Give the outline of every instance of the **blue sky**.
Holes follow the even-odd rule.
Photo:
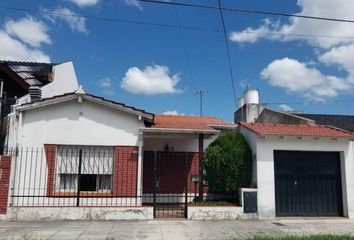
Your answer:
[[[63,62],[69,60],[73,61],[79,82],[88,92],[131,105],[156,113],[162,113],[168,111],[195,115],[199,115],[199,102],[195,93],[198,88],[209,91],[204,98],[204,114],[217,116],[223,119],[232,121],[235,108],[223,32],[219,12],[215,10],[168,6],[148,3],[140,3],[134,0],[76,0],[48,1],[1,0],[0,6],[27,8],[38,12],[15,11],[0,9],[0,58],[11,60]],[[275,108],[303,111],[307,113],[321,113],[354,114],[353,102],[354,72],[354,31],[353,24],[350,24],[233,12],[224,12],[237,97],[241,95],[247,85],[260,91],[261,101]],[[283,0],[222,0],[223,6],[254,9],[277,12],[286,12],[327,17],[352,19],[354,4],[352,0],[301,0],[297,1]],[[197,28],[199,30],[185,29],[121,22],[79,18],[75,15],[85,15],[159,24],[178,25],[177,15],[182,26]],[[217,6],[217,0],[174,0],[176,1]],[[53,12],[57,15],[47,15],[42,12]]]

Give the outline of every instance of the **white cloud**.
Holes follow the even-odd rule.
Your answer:
[[[35,19],[29,16],[23,18],[16,21],[14,20],[10,20],[5,23],[5,30],[7,34],[13,37],[19,38],[23,42],[32,46],[33,47],[39,47],[42,43],[51,44],[51,39],[47,32],[48,30],[47,26],[42,22]]]
[[[140,10],[143,10],[143,8],[139,1],[137,0],[123,0],[124,4],[127,6],[131,6],[136,7]]]
[[[238,32],[231,32],[229,36],[229,39],[234,42],[243,43],[254,43],[260,39],[266,37],[270,37],[275,38],[278,36],[276,35],[266,35],[270,32],[275,31],[279,27],[278,24],[273,23],[268,19],[264,19],[263,21],[263,25],[257,29],[249,27],[242,31]]]
[[[89,7],[97,5],[100,1],[101,0],[73,0],[71,1],[77,5],[77,6],[82,7]]]
[[[6,60],[19,61],[29,61],[46,62],[50,62],[50,57],[40,49],[33,49],[28,46],[20,41],[11,37],[4,31],[0,30],[0,59]]]
[[[98,85],[101,89],[103,94],[105,95],[109,95],[110,96],[114,95],[114,91],[112,81],[110,78],[106,77],[104,78],[103,78],[98,81]]]
[[[168,110],[164,112],[163,111],[162,115],[185,115],[183,114],[178,113],[178,111],[176,110]]]
[[[343,78],[339,78],[334,76],[322,74],[317,68],[311,67],[294,59],[285,58],[272,61],[261,73],[261,78],[269,80],[270,85],[283,88],[289,92],[298,93],[308,98],[320,101],[323,101],[327,98],[337,96],[339,91],[349,91],[353,89],[353,87],[347,79]]]
[[[67,8],[59,7],[61,8],[58,8],[53,11],[50,12],[54,13],[50,15],[46,15],[47,18],[53,22],[54,22],[58,19],[63,21],[68,24],[71,30],[83,33],[88,33],[88,31],[86,25],[86,20],[84,17],[80,17],[77,13]]]
[[[314,51],[318,59],[314,65],[322,67],[318,63],[324,64],[328,66],[334,66],[339,70],[344,71],[344,76],[339,77],[321,73],[318,69],[309,64],[300,62],[296,60],[287,58],[279,59],[272,62],[262,71],[261,76],[269,80],[270,85],[281,87],[290,92],[295,92],[300,93],[309,98],[324,101],[330,97],[334,97],[343,92],[353,91],[354,85],[354,44],[354,29],[351,23],[327,21],[323,21],[301,18],[290,17],[288,23],[282,24],[278,22],[271,22],[267,19],[257,28],[253,28],[249,27],[242,31],[234,32],[230,33],[230,40],[239,43],[254,43],[263,38],[281,41],[304,41],[314,47]],[[298,0],[297,3],[301,10],[295,14],[304,15],[333,18],[348,19],[352,19],[352,13],[354,10],[354,1],[350,0]],[[314,37],[309,35],[317,35],[323,37]]]
[[[328,65],[332,65],[333,64],[346,71],[352,76],[350,77],[354,77],[354,60],[353,55],[354,57],[354,44],[349,44],[351,45],[347,45],[336,47],[334,47],[328,51],[319,56],[319,60],[323,63],[324,63]]]
[[[143,10],[143,6],[142,5],[139,1],[140,0],[122,0],[123,2],[126,6],[130,6],[138,8],[139,10]],[[170,0],[159,0],[162,2],[170,2]]]
[[[127,91],[137,94],[143,94],[150,95],[159,94],[176,93],[180,93],[181,89],[177,89],[177,85],[180,80],[178,74],[170,76],[169,69],[167,66],[153,65],[151,66],[147,66],[142,70],[137,67],[133,67],[129,68],[122,80],[121,87]]]
[[[279,106],[280,110],[287,112],[291,112],[295,110],[293,108],[286,104],[280,104]]]
[[[289,19],[289,23],[281,25],[277,23],[271,23],[267,18],[263,24],[263,25],[258,28],[248,28],[242,31],[234,32],[230,33],[230,40],[241,43],[254,43],[261,38],[276,39],[284,41],[299,40],[304,40],[314,46],[326,49],[342,44],[354,43],[354,39],[345,37],[354,35],[354,29],[350,23],[323,21],[314,20],[302,18],[290,17]],[[352,13],[354,10],[354,1],[350,0],[331,0],[326,1],[322,0],[298,0],[297,4],[301,9],[301,11],[295,14],[324,17],[347,19],[352,19]],[[343,36],[344,38],[328,37],[317,37],[305,36],[308,35],[333,36]]]
[[[99,86],[102,88],[112,88],[112,82],[110,78],[106,77],[99,80]]]

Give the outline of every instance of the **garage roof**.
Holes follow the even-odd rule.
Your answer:
[[[337,128],[325,125],[315,125],[303,124],[299,125],[281,124],[273,124],[255,123],[251,123],[241,122],[239,125],[261,136],[285,136],[308,137],[317,137],[340,138],[354,138],[354,137],[350,132]]]

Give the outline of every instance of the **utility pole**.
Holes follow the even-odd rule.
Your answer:
[[[200,99],[200,116],[203,116],[203,95],[209,92],[205,90],[199,90],[195,92],[197,93],[195,94],[199,95]]]
[[[203,133],[199,133],[198,135],[198,139],[199,157],[199,197],[199,201],[203,201],[203,197],[204,193],[203,194],[204,182],[203,184],[204,176],[203,158],[204,144],[204,135]],[[196,91],[196,93],[200,98],[200,116],[203,116],[203,95],[207,93],[207,91],[205,90],[200,90]]]

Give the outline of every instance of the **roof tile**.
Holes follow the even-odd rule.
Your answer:
[[[212,126],[229,127],[236,127],[236,125],[232,123],[224,121],[215,117],[205,116],[196,116],[176,115],[155,115],[154,124],[150,127],[154,128],[158,128],[179,129],[184,129],[207,130],[215,130]]]
[[[300,125],[280,124],[273,124],[255,123],[251,123],[241,122],[239,126],[246,128],[260,136],[287,136],[310,137],[319,137],[342,138],[352,138],[354,137],[350,132],[340,129],[325,125],[314,125],[304,124]]]

